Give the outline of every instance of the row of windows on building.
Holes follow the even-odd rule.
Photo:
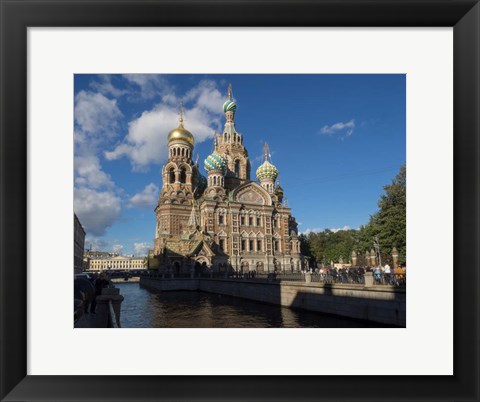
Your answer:
[[[259,217],[247,216],[249,217],[241,216],[240,219],[240,225],[243,226],[261,226],[261,218]],[[226,224],[226,220],[224,215],[218,215],[218,224],[220,225],[224,225]],[[274,227],[280,228],[280,220],[275,220],[275,218],[272,222]]]
[[[96,260],[90,260],[90,269],[93,270],[119,269],[142,269],[144,266],[143,258],[142,260],[124,261],[99,260],[95,261]]]
[[[191,149],[185,148],[172,147],[171,149],[170,147],[170,158],[175,157],[185,157],[189,158],[191,157],[190,150]]]
[[[241,242],[241,251],[255,251],[262,252],[264,251],[263,242],[262,240],[250,240],[242,239]],[[280,241],[274,239],[273,243],[274,251],[276,252],[280,251]],[[226,251],[226,239],[220,239],[219,241],[219,245],[222,251]]]
[[[176,182],[176,169],[172,166],[168,171],[168,183],[172,184]],[[185,184],[187,175],[186,168],[181,167],[180,170],[179,178],[179,182]],[[235,161],[234,169],[235,177],[239,177],[240,175],[240,161],[236,160],[238,161]],[[217,183],[215,177],[215,185],[220,185],[220,183]]]

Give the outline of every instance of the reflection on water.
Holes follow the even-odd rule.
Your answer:
[[[121,326],[127,328],[252,328],[339,327],[380,327],[380,324],[372,323],[300,310],[294,310],[283,307],[227,296],[197,291],[154,292],[141,287],[137,284],[132,283],[116,284],[124,298],[121,310]]]

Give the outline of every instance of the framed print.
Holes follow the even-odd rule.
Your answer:
[[[478,264],[479,6],[476,1],[302,2],[149,2],[1,1],[1,293],[1,400],[399,400],[478,401]]]

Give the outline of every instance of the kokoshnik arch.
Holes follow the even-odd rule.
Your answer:
[[[237,106],[232,97],[232,90],[229,84],[228,97],[223,106],[226,121],[222,134],[214,133],[214,151],[203,161],[207,177],[201,175],[198,161],[193,162],[194,135],[183,126],[183,110],[180,106],[179,125],[168,134],[168,159],[162,170],[163,183],[156,208],[156,230],[153,254],[149,259],[150,268],[156,268],[165,273],[188,273],[204,271],[218,272],[279,271],[298,271],[306,265],[300,251],[297,224],[284,198],[284,192],[277,180],[279,172],[271,162],[267,144],[264,145],[264,162],[256,171],[257,182],[250,179],[251,166],[247,151],[243,145],[243,136],[237,131],[234,120]]]

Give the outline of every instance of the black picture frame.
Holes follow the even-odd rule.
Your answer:
[[[479,401],[479,254],[478,250],[479,206],[480,19],[480,6],[476,0],[431,0],[409,1],[389,0],[283,1],[249,0],[244,1],[180,0],[67,1],[63,0],[0,0],[1,23],[0,160],[0,238],[1,336],[0,397],[2,401],[215,401],[248,401],[321,401]],[[176,26],[272,26],[439,27],[453,27],[454,37],[454,353],[454,376],[261,376],[121,376],[27,376],[27,270],[26,266],[27,236],[27,28],[40,26],[105,27]],[[30,256],[30,261],[35,261],[35,269],[42,264],[42,256]]]

